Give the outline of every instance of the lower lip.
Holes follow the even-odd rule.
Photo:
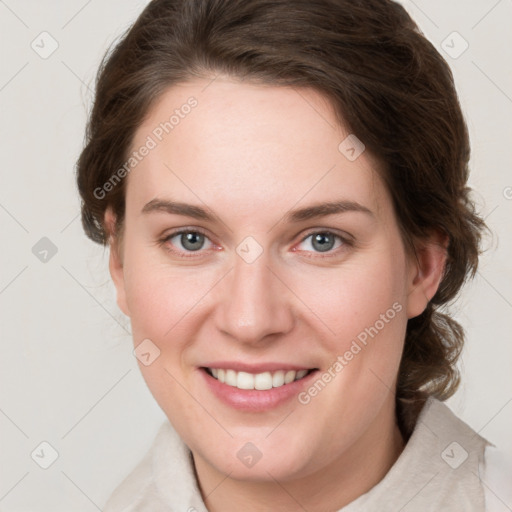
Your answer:
[[[213,394],[226,404],[233,408],[240,410],[258,412],[268,410],[282,405],[298,395],[309,383],[314,377],[318,370],[313,371],[301,379],[285,385],[267,390],[243,390],[223,383],[208,374],[204,368],[200,368],[199,370]]]

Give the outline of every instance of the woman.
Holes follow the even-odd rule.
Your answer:
[[[442,402],[456,390],[459,378],[455,365],[465,338],[461,326],[442,309],[476,271],[483,221],[474,211],[467,189],[469,142],[449,67],[399,5],[389,1],[154,0],[101,65],[85,146],[77,165],[83,224],[90,239],[110,246],[110,267],[120,309],[130,317],[136,355],[147,385],[168,418],[147,456],[111,497],[105,511],[359,510],[485,510],[488,490],[481,477],[490,443],[453,415]]]

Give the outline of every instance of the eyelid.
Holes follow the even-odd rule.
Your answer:
[[[330,228],[310,228],[305,235],[303,235],[300,241],[303,241],[311,235],[321,233],[325,234],[326,233],[334,235],[338,237],[346,243],[353,243],[353,237],[345,232],[341,232],[337,230]]]
[[[196,232],[201,234],[209,238],[210,238],[207,232],[202,228],[198,227],[184,226],[185,227],[176,228],[167,233],[162,236],[162,238],[167,239],[171,238],[179,234],[185,233]]]

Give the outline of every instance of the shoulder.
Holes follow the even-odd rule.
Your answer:
[[[460,442],[470,453],[476,449],[482,453],[478,458],[478,464],[472,472],[476,480],[480,485],[485,500],[485,512],[510,512],[512,508],[512,454],[504,449],[483,438],[456,415],[446,404],[434,399],[430,399],[423,418],[428,417],[436,423],[437,431],[447,429],[452,435],[457,434],[457,438],[463,433]],[[467,453],[457,442],[448,446],[443,453],[446,460],[449,464],[448,457],[457,456],[457,447],[466,458]]]
[[[195,471],[192,455],[188,447],[168,421],[161,426],[149,450],[137,466],[113,492],[106,505],[103,512],[149,512],[179,510],[185,512],[191,510],[198,512],[207,512],[195,476]]]
[[[155,454],[162,450],[165,445],[170,432],[170,424],[164,423],[160,428],[149,450],[136,466],[115,489],[108,500],[103,510],[105,512],[138,512],[154,510],[155,505],[159,505],[158,496],[154,484],[154,460]]]
[[[484,487],[487,512],[509,512],[512,507],[512,454],[509,453],[493,445],[488,445],[485,451],[485,458],[483,462],[480,466],[480,478]]]

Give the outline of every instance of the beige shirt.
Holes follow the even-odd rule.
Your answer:
[[[367,492],[340,510],[340,512],[421,512],[426,511],[445,512],[482,512],[491,510],[485,507],[489,488],[482,476],[486,468],[485,454],[487,446],[493,446],[452,413],[445,404],[430,397],[422,410],[413,433],[396,462],[381,481]],[[191,452],[167,421],[162,425],[151,448],[143,459],[114,492],[103,510],[107,512],[207,512],[195,478]]]

